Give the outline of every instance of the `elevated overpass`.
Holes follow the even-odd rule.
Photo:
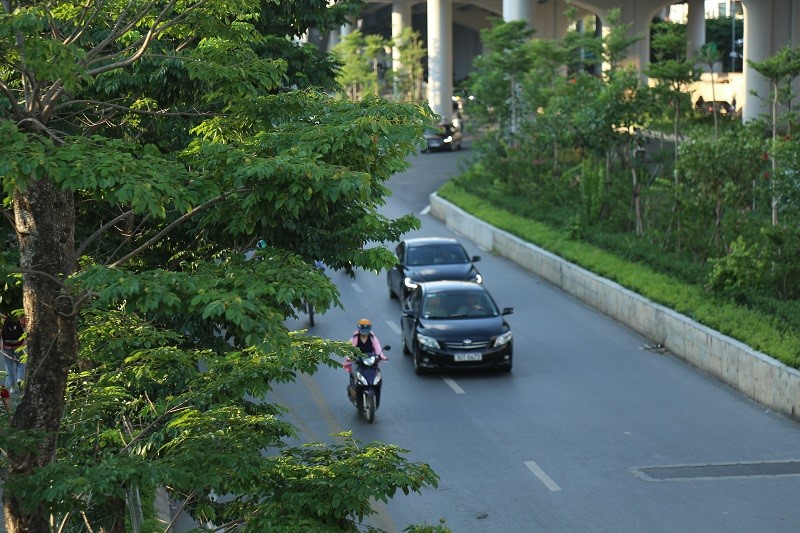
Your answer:
[[[649,25],[655,16],[674,2],[661,0],[514,0],[380,0],[369,3],[362,14],[361,27],[363,32],[381,34],[388,38],[399,35],[403,28],[410,26],[422,34],[428,53],[427,84],[427,99],[433,111],[446,118],[451,115],[454,83],[468,75],[473,58],[482,52],[479,36],[480,29],[489,28],[491,17],[500,17],[507,21],[524,20],[535,32],[535,38],[560,39],[565,35],[571,22],[563,14],[568,7],[578,8],[580,15],[596,15],[601,31],[606,31],[609,11],[619,7],[623,24],[631,24],[630,34],[642,36],[630,52],[630,61],[641,70],[649,61],[650,38]],[[770,95],[770,82],[748,66],[747,60],[761,61],[774,54],[785,45],[800,44],[800,0],[740,0],[744,15],[743,68],[737,99],[745,120],[750,120],[767,111],[758,95]],[[705,43],[705,0],[688,0],[687,49],[692,53]],[[331,44],[351,28],[343,27],[340,34],[331,35]]]

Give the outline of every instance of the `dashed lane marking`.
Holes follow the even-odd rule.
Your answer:
[[[524,463],[530,471],[552,492],[561,491],[560,486],[553,480],[539,467],[535,461],[527,461]]]
[[[442,380],[457,394],[465,394],[465,392],[453,379],[446,376],[442,376]]]

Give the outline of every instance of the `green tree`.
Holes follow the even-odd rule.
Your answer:
[[[663,22],[654,24],[651,47],[655,60],[649,64],[646,73],[657,81],[654,90],[657,97],[667,104],[672,111],[672,120],[674,141],[673,166],[674,170],[673,183],[675,198],[673,206],[673,214],[676,231],[675,247],[678,252],[681,248],[681,217],[679,201],[681,184],[677,164],[681,139],[680,121],[682,116],[682,110],[688,110],[690,106],[687,92],[688,86],[699,78],[699,72],[693,63],[687,60],[685,30],[683,26]]]
[[[399,65],[395,65],[392,73],[395,91],[395,98],[404,101],[422,101],[422,86],[424,70],[423,61],[427,55],[427,51],[423,45],[420,34],[409,27],[405,27],[400,35],[396,40],[395,45],[399,51]]]
[[[525,21],[514,21],[506,22],[499,19],[492,19],[492,26],[488,29],[481,30],[481,39],[486,52],[474,59],[471,77],[471,88],[476,98],[484,107],[484,112],[475,115],[475,118],[492,121],[498,124],[501,130],[513,138],[517,132],[520,120],[519,111],[519,92],[520,76],[529,71],[534,62],[531,41],[534,31],[526,27]]]
[[[711,78],[712,96],[713,105],[712,109],[714,124],[714,136],[715,140],[719,138],[718,115],[719,110],[716,104],[717,100],[716,95],[716,88],[714,70],[714,66],[721,58],[720,53],[715,43],[706,43],[698,50],[696,58],[702,64],[708,67]]]
[[[726,211],[737,206],[747,205],[751,190],[751,184],[763,174],[764,162],[761,156],[765,150],[764,143],[754,128],[726,130],[721,137],[696,134],[681,145],[678,171],[685,177],[688,196],[683,203],[687,209],[686,217],[692,225],[692,233],[687,232],[685,240],[702,249],[700,255],[705,256],[706,242],[710,240],[710,255],[715,258],[725,254],[724,243],[730,242],[736,237],[734,228],[726,229],[723,224]]]
[[[355,30],[343,37],[342,41],[335,46],[332,51],[341,63],[341,67],[335,79],[345,90],[350,100],[359,100],[367,94],[379,95],[379,72],[378,65],[380,57],[388,46],[389,42],[379,35],[371,34],[365,35],[359,30]]]
[[[406,462],[402,449],[377,443],[363,446],[344,435],[338,444],[286,449],[282,440],[296,431],[280,419],[281,407],[261,400],[274,382],[290,380],[351,351],[348,345],[289,332],[283,324],[305,298],[321,309],[339,304],[335,286],[312,266],[320,258],[332,268],[383,269],[394,262],[390,251],[365,244],[392,241],[419,224],[412,216],[390,221],[377,212],[386,194],[385,179],[403,168],[431,117],[426,108],[368,98],[358,102],[336,99],[314,89],[288,90],[292,85],[327,84],[324,73],[309,74],[302,65],[313,55],[291,47],[290,59],[271,55],[288,47],[262,33],[271,19],[277,26],[293,19],[289,10],[270,18],[274,5],[210,0],[182,3],[79,4],[63,0],[54,3],[6,2],[0,24],[0,166],[5,219],[17,237],[18,263],[2,262],[4,284],[21,276],[24,311],[28,318],[28,373],[19,406],[2,432],[4,503],[8,531],[50,532],[50,520],[89,522],[94,530],[121,531],[126,510],[141,488],[164,486],[196,519],[239,524],[251,532],[303,524],[307,531],[351,530],[370,511],[367,494],[381,500],[437,482],[427,465]],[[251,261],[243,256],[260,238],[270,244]],[[216,500],[212,494],[234,495],[230,500]]]
[[[780,198],[778,191],[778,161],[777,156],[779,140],[779,132],[780,128],[778,111],[780,106],[790,104],[793,98],[792,83],[800,74],[800,46],[785,46],[775,54],[760,62],[748,60],[748,64],[763,76],[770,80],[772,88],[771,109],[771,122],[772,144],[770,155],[772,167],[772,188],[773,192],[771,201],[772,225],[778,226]],[[787,124],[787,134],[791,132]]]

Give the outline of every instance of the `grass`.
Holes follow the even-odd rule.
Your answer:
[[[572,239],[563,231],[534,220],[511,213],[463,189],[451,180],[437,192],[440,196],[488,223],[627,288],[650,300],[674,310],[708,327],[733,338],[793,368],[800,368],[800,335],[797,331],[783,327],[779,317],[722,298],[705,290],[701,284],[693,284],[654,270],[645,265],[622,258],[615,254],[589,243]]]

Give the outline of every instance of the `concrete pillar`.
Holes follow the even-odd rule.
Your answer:
[[[541,39],[559,40],[564,37],[571,21],[564,16],[564,12],[568,7],[567,3],[562,0],[536,0],[531,9],[532,13],[527,19],[529,26],[536,30],[534,37]]]
[[[687,44],[687,59],[694,57],[699,49],[705,44],[706,38],[705,11],[704,0],[688,0]]]
[[[600,33],[603,39],[606,40],[611,32],[611,28],[605,21],[602,17],[598,17],[598,24],[600,28]],[[610,70],[612,66],[609,62],[604,59],[601,68],[604,73]]]
[[[427,0],[427,36],[428,70],[427,98],[432,111],[440,116],[445,121],[449,122],[453,114],[452,91],[453,93],[452,25],[453,15],[452,0]]]
[[[341,40],[341,36],[340,31],[339,29],[333,30],[329,33],[328,42],[328,46],[327,50],[331,51]]]
[[[642,78],[646,81],[648,77],[644,72],[648,67],[650,62],[650,48],[651,44],[650,25],[660,8],[655,8],[651,5],[640,5],[632,1],[633,15],[630,20],[633,24],[630,33],[636,35],[641,35],[642,39],[636,42],[633,47],[632,59],[639,70],[642,74]],[[628,22],[627,18],[623,12],[623,23]]]
[[[772,22],[773,15],[771,2],[750,0],[743,1],[744,17],[743,71],[744,83],[747,93],[740,96],[739,102],[743,100],[742,119],[746,122],[756,118],[763,113],[768,111],[768,102],[771,96],[770,82],[747,64],[748,60],[755,61],[762,61],[772,54],[771,46]],[[763,97],[767,99],[767,107],[764,107]],[[754,90],[758,96],[750,94]]]
[[[391,24],[391,31],[392,39],[396,42],[402,33],[405,27],[412,27],[412,7],[410,2],[403,0],[395,0],[392,5]],[[400,50],[393,41],[392,52],[392,71],[396,73],[401,68],[400,59]],[[393,88],[393,93],[396,99],[398,97],[396,85]]]
[[[507,22],[522,20],[528,22],[529,26],[534,27],[530,24],[531,20],[532,10],[530,6],[530,0],[502,0],[502,6],[503,20]]]
[[[345,37],[351,33],[357,27],[355,23],[353,22],[348,22],[348,23],[341,26],[339,32],[340,36],[340,40],[341,39]]]

